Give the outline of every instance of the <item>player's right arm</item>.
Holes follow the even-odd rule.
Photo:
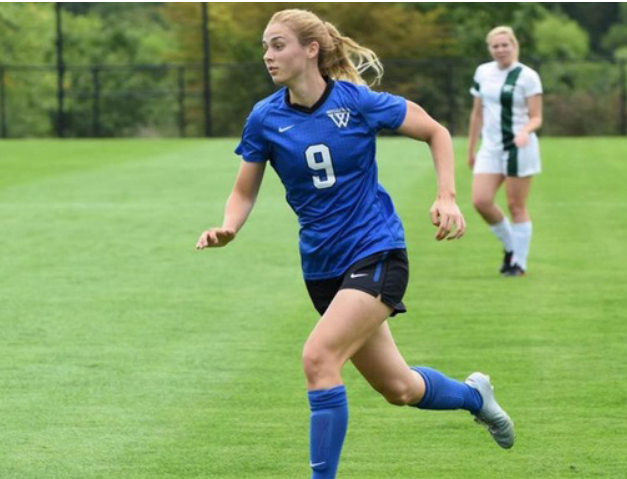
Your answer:
[[[259,191],[265,169],[266,162],[261,162],[257,163],[242,161],[233,189],[226,203],[224,219],[222,226],[207,230],[202,233],[195,248],[200,249],[211,247],[220,247],[224,246],[233,240],[247,219],[253,207]]]
[[[468,162],[471,169],[474,168],[476,147],[480,134],[482,128],[483,118],[482,105],[480,97],[474,97],[472,112],[470,116],[469,131],[468,156]]]

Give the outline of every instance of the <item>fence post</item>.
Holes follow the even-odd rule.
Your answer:
[[[620,134],[624,136],[627,135],[627,94],[626,90],[627,88],[625,74],[625,68],[626,62],[622,59],[618,61],[619,71],[619,98],[620,104],[619,108],[620,120]]]
[[[186,136],[185,128],[186,124],[185,96],[186,95],[185,84],[185,67],[178,67],[178,93],[179,115],[179,136],[183,138]]]
[[[203,53],[203,106],[205,121],[205,137],[212,137],[211,104],[211,80],[210,71],[211,65],[210,54],[209,31],[208,5],[205,1],[201,3],[202,19],[202,31]]]
[[[63,87],[65,68],[63,60],[63,41],[62,30],[61,7],[61,2],[55,2],[56,20],[56,30],[57,36],[56,40],[57,60],[57,135],[62,138],[64,135],[64,87]]]
[[[5,79],[5,67],[0,66],[0,138],[7,138],[6,113],[6,102]]]
[[[93,133],[94,137],[101,137],[100,124],[100,112],[99,108],[100,98],[100,90],[99,71],[100,71],[98,67],[93,67],[92,70],[93,87],[92,90],[93,94],[92,98],[93,104],[92,114],[93,126]]]

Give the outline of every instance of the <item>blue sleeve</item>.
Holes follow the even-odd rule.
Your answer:
[[[366,121],[371,128],[377,131],[384,129],[396,130],[401,126],[406,116],[407,104],[405,98],[385,92],[380,93],[372,91],[367,87],[360,87],[360,101],[361,111],[364,116]]]
[[[241,156],[246,162],[263,162],[269,159],[269,147],[263,135],[263,125],[258,111],[253,109],[246,121],[242,134],[241,140],[235,151],[236,154]]]

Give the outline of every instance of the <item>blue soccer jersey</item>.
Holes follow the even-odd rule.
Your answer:
[[[286,189],[286,199],[297,215],[300,225],[300,250],[304,277],[308,280],[326,279],[342,275],[353,263],[376,252],[405,247],[403,226],[387,193],[379,183],[375,157],[377,133],[382,129],[396,129],[400,127],[406,115],[406,102],[404,98],[385,93],[374,92],[367,87],[348,82],[328,80],[327,88],[319,101],[310,108],[290,104],[287,89],[283,88],[255,105],[245,124],[241,141],[235,152],[248,162],[270,161]]]

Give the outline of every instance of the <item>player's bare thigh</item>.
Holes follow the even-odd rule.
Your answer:
[[[325,313],[320,319],[308,338],[303,349],[303,365],[307,379],[309,389],[323,389],[333,387],[341,383],[341,368],[369,339],[391,313],[393,309],[368,293],[353,289],[341,289],[336,295]]]

